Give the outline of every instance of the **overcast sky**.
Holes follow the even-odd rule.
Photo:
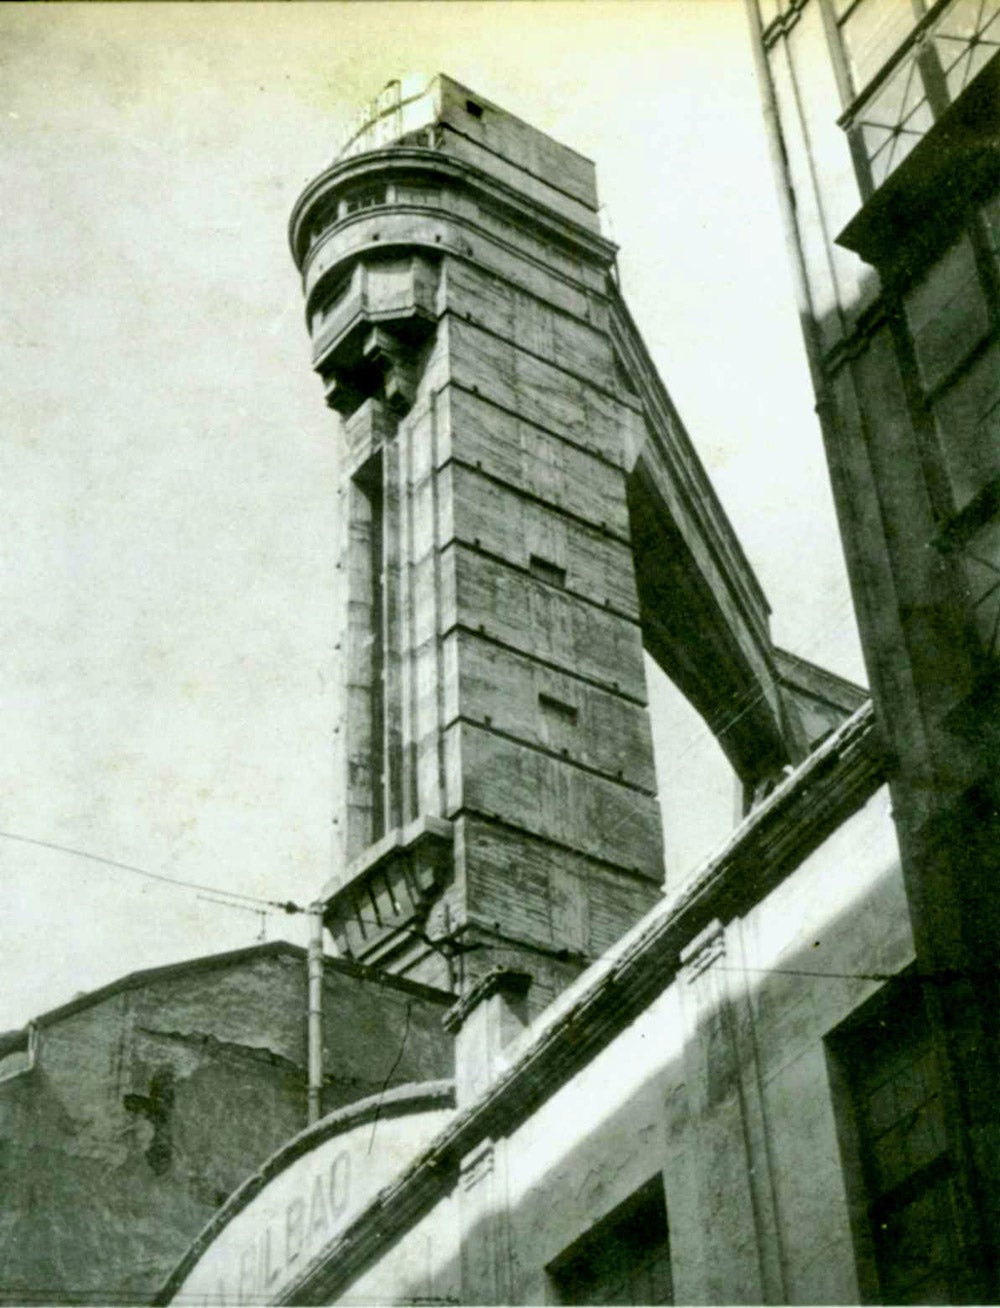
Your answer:
[[[805,365],[740,0],[583,3],[0,6],[2,161],[2,358],[3,624],[0,828],[223,889],[306,903],[330,874],[332,655],[331,577],[335,423],[310,368],[297,278],[286,247],[286,218],[299,191],[330,159],[355,111],[394,75],[444,71],[596,160],[606,233],[620,244],[623,291],[769,597],[778,641],[849,676],[863,676]],[[51,851],[0,838],[5,919],[0,964],[0,1030],[128,971],[253,942],[262,923],[252,914]],[[656,678],[651,687],[672,878],[681,877],[725,832],[733,802],[715,744]],[[270,916],[266,933],[302,940],[302,920]]]

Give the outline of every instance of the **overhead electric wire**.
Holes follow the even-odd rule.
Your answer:
[[[31,837],[0,829],[0,839],[15,841],[81,858],[175,887],[207,892],[251,904],[278,909],[288,914],[303,913],[305,909],[291,901],[280,902],[166,875],[154,872],[123,862],[54,842]]]
[[[0,839],[15,841],[78,857],[168,885],[224,896],[229,899],[280,910],[290,915],[309,911],[292,901],[276,901],[153,872],[136,866],[68,846],[0,829]],[[739,706],[729,719],[714,730],[704,721],[674,756],[675,762],[695,747],[704,744],[713,737],[717,740],[721,736],[765,698],[764,693],[752,687],[737,697],[734,707]],[[855,616],[853,606],[849,597],[836,606],[834,618],[810,644],[813,648],[843,626],[847,618]],[[615,831],[638,810],[638,803],[632,799],[626,811],[610,828]],[[667,781],[678,772],[676,767],[665,777]]]

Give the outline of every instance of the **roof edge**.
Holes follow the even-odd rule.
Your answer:
[[[128,973],[43,1013],[18,1028],[0,1034],[0,1053],[17,1046],[23,1042],[30,1027],[44,1028],[117,994],[187,974],[226,968],[254,959],[285,955],[305,963],[307,952],[305,948],[289,941],[277,940]],[[399,990],[446,1007],[454,1003],[454,995],[423,983],[381,972],[354,961],[324,954],[324,969]]]

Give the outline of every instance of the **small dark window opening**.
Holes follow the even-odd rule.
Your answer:
[[[345,197],[345,214],[350,214],[368,208],[384,205],[387,201],[387,192],[384,186],[364,188],[349,194]]]
[[[673,1293],[666,1208],[661,1177],[657,1174],[620,1206],[585,1233],[547,1268],[557,1302],[563,1304],[670,1305],[673,1301]]]
[[[529,560],[529,569],[533,575],[551,584],[564,588],[566,583],[566,569],[540,556],[532,554]]]
[[[539,705],[543,710],[563,722],[575,726],[578,719],[578,711],[576,707],[540,691],[538,698]]]
[[[619,355],[615,352],[613,356],[615,377],[618,384],[626,393],[632,394],[636,394],[636,389],[632,379]]]
[[[369,804],[371,817],[370,842],[378,840],[387,830],[385,782],[387,764],[385,671],[386,655],[385,537],[386,531],[384,507],[382,453],[378,450],[358,471],[353,480],[355,532],[351,562],[351,600],[365,617],[364,625],[359,622],[358,672],[368,691],[367,727],[369,740],[366,794],[358,796],[358,801]]]
[[[465,107],[468,113],[475,118],[480,119],[483,117],[484,111],[481,105],[467,98]]]

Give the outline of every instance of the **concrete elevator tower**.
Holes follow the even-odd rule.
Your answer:
[[[767,605],[616,289],[613,245],[600,234],[593,164],[442,75],[412,92],[392,82],[370,108],[334,163],[305,189],[291,216],[291,245],[303,282],[314,364],[340,422],[339,453],[340,798],[336,873],[324,891],[325,921],[340,951],[362,962],[456,990],[462,1005],[503,990],[509,1007],[534,1012],[640,917],[660,893],[664,868],[643,666],[644,644],[712,726],[745,786],[748,804],[847,709],[843,684],[770,645]]]

